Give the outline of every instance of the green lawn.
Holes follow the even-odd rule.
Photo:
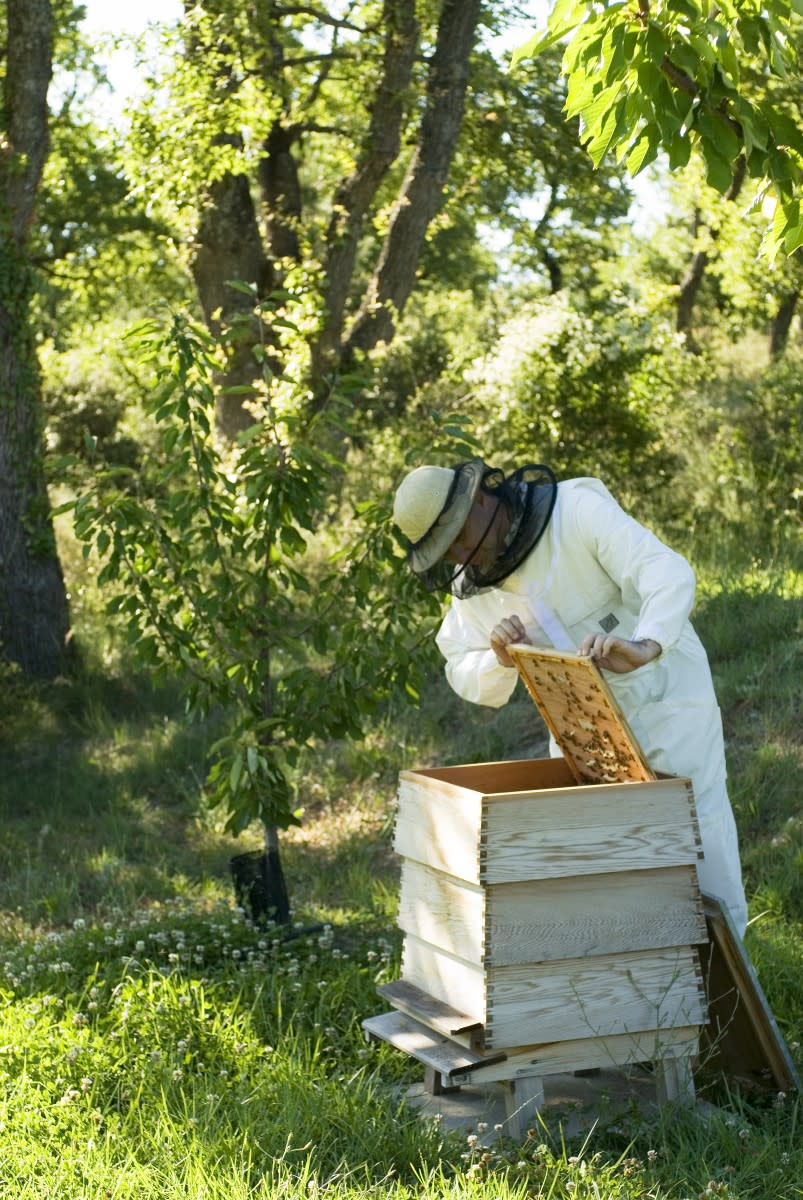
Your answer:
[[[488,1151],[477,1136],[451,1134],[414,1116],[399,1100],[404,1085],[421,1078],[416,1066],[386,1046],[364,1043],[359,1022],[383,1007],[374,987],[398,972],[399,939],[394,924],[398,872],[390,847],[395,777],[400,767],[531,755],[544,747],[540,720],[523,694],[500,713],[468,708],[434,678],[421,709],[390,710],[363,745],[320,746],[310,753],[296,784],[304,824],[282,840],[296,923],[318,928],[286,941],[277,930],[253,928],[235,908],[227,859],[257,842],[256,831],[234,842],[202,804],[203,755],[216,730],[183,725],[178,695],[155,691],[115,661],[74,681],[30,690],[7,672],[2,685],[0,761],[0,1197],[64,1200],[284,1197],[461,1197],[788,1198],[803,1196],[803,1141],[799,1098],[709,1086],[704,1093],[720,1112],[669,1110],[603,1121],[582,1139],[565,1136],[558,1118],[537,1124],[522,1145],[502,1138]],[[696,624],[710,652],[724,712],[733,802],[740,830],[751,919],[746,941],[773,1009],[800,1067],[803,1018],[803,769],[800,670],[801,586],[793,577],[755,571],[723,585],[704,580]]]

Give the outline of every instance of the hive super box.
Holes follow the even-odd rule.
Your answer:
[[[505,1079],[648,1060],[690,1062],[706,1019],[705,992],[696,945],[708,941],[696,867],[701,847],[691,784],[686,778],[654,776],[601,674],[589,659],[521,646],[513,649],[519,672],[563,752],[563,757],[403,771],[400,777],[394,847],[402,859],[399,924],[405,935],[400,980],[379,989],[397,1012],[365,1022],[368,1031],[437,1066],[453,1082]]]

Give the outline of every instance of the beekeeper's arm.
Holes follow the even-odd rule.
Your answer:
[[[517,672],[499,662],[493,648],[489,644],[490,633],[472,611],[468,601],[453,600],[436,638],[437,645],[446,659],[446,676],[453,690],[465,700],[493,707],[500,707],[508,701],[515,687],[518,677]]]
[[[579,648],[581,653],[593,652],[602,666],[609,666],[605,655],[610,656],[610,669],[624,671],[635,669],[676,644],[692,609],[695,591],[695,575],[687,561],[623,511],[606,489],[579,489],[569,528],[565,529],[568,546],[580,546],[595,559],[621,590],[626,607],[639,613],[637,626],[629,641],[610,635],[593,634],[587,637]]]

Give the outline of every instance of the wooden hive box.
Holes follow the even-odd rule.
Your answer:
[[[485,1053],[572,1042],[582,1050],[557,1054],[554,1062],[595,1065],[594,1049],[604,1038],[606,1061],[628,1062],[654,1056],[643,1048],[664,1038],[680,1052],[693,1054],[699,1029],[706,1022],[706,1001],[696,945],[708,939],[695,865],[702,849],[689,780],[653,775],[596,667],[587,659],[518,647],[517,665],[565,757],[480,764],[401,772],[394,846],[402,861],[399,924],[405,935],[400,984],[382,989],[394,1005],[435,1030],[443,1026],[428,1014],[443,1005],[467,1017],[465,1028],[450,1031],[451,1040]]]

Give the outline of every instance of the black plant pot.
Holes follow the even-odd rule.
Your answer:
[[[290,920],[290,909],[287,889],[278,848],[261,851],[250,851],[230,858],[230,867],[233,879],[237,903],[247,914],[254,923],[263,924],[272,921],[278,924],[288,924]]]

